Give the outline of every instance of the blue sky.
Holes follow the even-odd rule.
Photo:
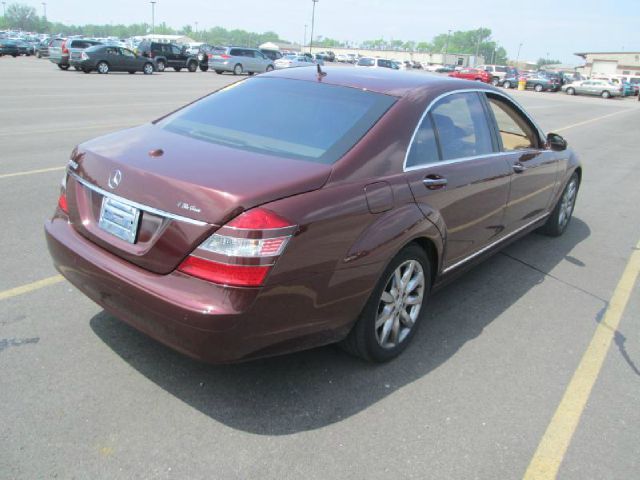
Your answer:
[[[580,64],[581,60],[572,53],[586,51],[640,51],[640,0],[541,0],[529,1],[507,0],[460,0],[446,1],[418,0],[320,0],[316,5],[315,34],[342,40],[357,41],[376,38],[411,40],[430,40],[437,34],[452,30],[465,30],[488,26],[493,32],[493,38],[506,49],[510,57],[515,58],[519,43],[523,43],[519,58],[534,61],[547,55],[567,63]],[[312,0],[158,0],[156,7],[156,23],[165,22],[174,27],[198,23],[199,29],[218,26],[256,31],[274,30],[283,38],[300,42],[304,35],[304,24],[311,25]],[[147,0],[46,0],[49,19],[72,23],[116,23],[151,22],[151,6]],[[42,13],[41,1],[22,1],[35,7]]]

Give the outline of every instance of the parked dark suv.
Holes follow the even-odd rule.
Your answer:
[[[207,71],[209,67],[208,64],[208,56],[204,55],[200,57],[187,53],[184,47],[173,43],[166,43],[143,41],[138,47],[138,53],[143,56],[153,59],[156,70],[160,72],[164,71],[166,67],[171,67],[177,72],[184,68],[191,72],[195,72],[199,68],[203,71]]]

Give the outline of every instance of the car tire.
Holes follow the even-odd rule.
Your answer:
[[[83,72],[83,73],[87,74],[91,73],[91,70],[86,68],[82,70]]]
[[[506,81],[503,83],[503,87],[507,89],[510,89],[511,87],[511,83],[510,81]]]
[[[220,75],[224,73],[223,70],[215,70],[215,73]]]
[[[209,67],[205,65],[205,66],[202,65],[199,67],[202,72],[205,72],[209,70]]]
[[[248,77],[249,76],[253,76],[255,72],[247,72]]]
[[[154,70],[153,65],[152,63],[145,63],[143,67],[143,72],[145,75],[149,75],[153,73]]]
[[[420,322],[425,315],[426,305],[431,286],[431,266],[425,251],[416,244],[410,244],[402,250],[390,261],[373,290],[359,317],[347,337],[340,344],[347,352],[371,362],[384,362],[393,359],[405,350],[417,330]],[[398,284],[404,282],[404,286]],[[408,303],[409,300],[416,303]]]
[[[173,67],[174,71],[176,72],[180,72],[182,68],[180,67]]]
[[[61,70],[65,70],[65,71],[69,69],[69,65],[58,64],[58,66]]]
[[[274,70],[274,67],[272,65],[268,65],[266,68],[266,72],[270,72]]]
[[[493,77],[491,81],[491,84],[494,86],[498,86],[500,81],[501,80],[497,77]]]
[[[137,72],[135,71],[128,71],[129,74],[134,74]]]
[[[575,204],[579,188],[579,176],[575,171],[565,186],[565,187],[553,210],[545,223],[540,229],[540,232],[548,236],[556,237],[562,235],[566,229],[571,219]]]
[[[156,64],[157,69],[159,72],[163,72],[165,70],[166,66],[165,62],[161,60],[159,61],[157,61]]]
[[[108,74],[109,72],[109,67],[108,63],[104,61],[100,61],[97,65],[96,67],[97,73],[102,74]]]
[[[538,92],[538,93],[543,91],[544,89],[543,85],[539,84],[536,84],[534,87],[534,91]]]
[[[198,66],[197,62],[193,61],[192,61],[188,63],[187,68],[189,72],[193,73],[197,71],[198,67]]]
[[[78,66],[74,66],[74,69],[77,71],[81,71],[81,68]]]
[[[570,87],[571,88],[567,88],[566,93],[569,95],[575,95],[575,93],[576,93],[574,88]]]
[[[233,71],[233,75],[239,75],[243,73],[243,68],[241,64],[236,64],[234,67]]]
[[[609,91],[605,90],[601,93],[601,97],[605,99],[607,99],[611,97],[611,95]]]

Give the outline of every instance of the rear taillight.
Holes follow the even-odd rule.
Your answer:
[[[68,54],[69,52],[69,51],[66,47],[66,41],[63,41],[62,45],[61,46],[61,52],[64,54]]]
[[[223,59],[228,59],[232,57],[230,56],[225,54],[221,54],[220,57]]]
[[[212,54],[208,54],[207,56],[210,60],[213,56]]]
[[[82,60],[88,60],[89,58],[89,56],[84,52],[82,52],[81,57]]]
[[[262,285],[267,275],[286,247],[297,226],[286,219],[267,209],[257,208],[243,213],[217,231],[207,239],[186,258],[177,269],[182,272],[217,284],[247,287],[257,287]]]
[[[61,186],[60,195],[58,201],[58,207],[66,214],[68,214],[68,206],[66,194],[66,186],[67,174],[65,173],[61,182]]]

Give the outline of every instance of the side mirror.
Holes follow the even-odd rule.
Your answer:
[[[554,151],[562,151],[566,150],[568,144],[564,138],[560,135],[555,133],[549,133],[547,136],[547,144],[550,149]]]

